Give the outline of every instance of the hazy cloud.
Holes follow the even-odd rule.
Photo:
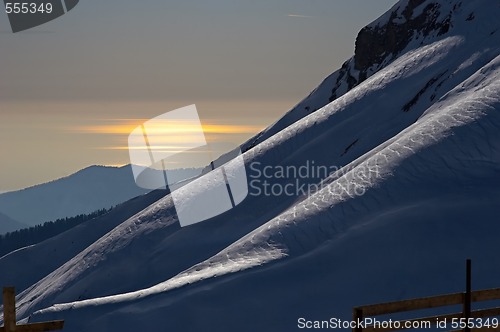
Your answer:
[[[287,14],[287,17],[302,18],[314,18],[314,16],[303,15],[297,14]]]

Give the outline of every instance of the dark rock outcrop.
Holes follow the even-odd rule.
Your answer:
[[[417,35],[423,39],[432,34],[439,36],[448,32],[452,24],[451,19],[453,11],[442,19],[439,2],[420,0],[409,0],[405,8],[396,6],[389,15],[388,20],[384,24],[370,25],[363,28],[358,34],[355,44],[355,56],[342,66],[336,83],[332,90],[332,94],[329,100],[333,101],[341,94],[337,93],[344,79],[347,84],[347,90],[351,89],[365,80],[371,75],[382,68],[397,57]],[[461,1],[452,9],[457,10],[461,5]],[[425,6],[418,9],[418,15],[413,15],[419,6]]]

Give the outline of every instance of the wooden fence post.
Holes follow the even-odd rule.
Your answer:
[[[354,326],[356,327],[351,330],[354,332],[362,332],[362,328],[358,323],[358,322],[363,320],[363,312],[361,308],[357,307],[356,306],[353,310],[353,321],[356,325]]]
[[[3,295],[4,317],[4,322],[5,332],[15,332],[16,322],[15,299],[15,291],[14,287],[7,287],[3,289]]]
[[[0,328],[0,332],[42,332],[46,331],[59,330],[63,329],[64,325],[64,321],[61,320],[57,321],[44,322],[20,325],[17,325],[16,320],[15,287],[5,287],[3,290],[3,308],[4,314],[3,316],[4,326]]]
[[[465,329],[463,330],[466,332],[470,332],[471,330],[469,326],[468,327],[469,320],[471,317],[471,290],[472,286],[471,281],[471,260],[467,258],[466,265],[466,290],[464,299],[463,316],[465,318],[467,325]]]

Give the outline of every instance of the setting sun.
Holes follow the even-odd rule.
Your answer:
[[[199,127],[182,120],[161,120],[147,126],[147,132],[149,137],[154,137],[156,143],[153,149],[176,151],[182,150],[182,146],[189,145],[192,135],[198,131]],[[124,145],[99,147],[97,149],[115,150],[127,150],[126,139],[133,131],[142,126],[149,119],[115,119],[113,124],[96,125],[82,126],[70,128],[71,131],[91,134],[104,135],[114,135],[122,141]],[[262,130],[263,126],[231,124],[222,124],[208,123],[204,122],[201,126],[208,142],[223,142],[227,140],[227,135],[250,135],[258,132]],[[139,147],[132,147],[132,149],[142,149]]]

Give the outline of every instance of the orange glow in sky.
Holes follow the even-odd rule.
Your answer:
[[[138,118],[133,120],[118,120],[121,122],[126,122],[126,123],[106,125],[84,126],[72,128],[74,131],[82,132],[100,134],[129,135],[136,127],[147,121],[147,119],[139,120]],[[204,133],[211,134],[249,134],[256,133],[263,129],[263,126],[239,125],[204,124],[202,126]],[[152,127],[153,131],[148,130],[148,134],[156,134],[165,132],[165,131],[177,133],[181,135],[191,133],[198,129],[184,124],[180,121],[173,123],[170,121],[162,124]]]
[[[174,152],[185,145],[189,145],[190,137],[199,130],[199,127],[185,123],[181,120],[174,121],[156,121],[154,125],[148,126],[148,136],[154,136],[157,144],[150,148],[162,150],[167,150]],[[139,126],[148,121],[148,119],[117,119],[115,124],[94,125],[74,127],[69,128],[71,131],[91,134],[104,135],[114,135],[124,143],[116,146],[107,146],[97,147],[97,149],[110,150],[127,150],[131,148],[126,145],[126,138]],[[202,123],[202,129],[208,142],[222,142],[227,141],[227,135],[237,135],[254,134],[264,129],[264,126],[248,125],[226,124]],[[139,147],[130,147],[133,149],[139,149]],[[162,135],[166,136],[162,140]]]

